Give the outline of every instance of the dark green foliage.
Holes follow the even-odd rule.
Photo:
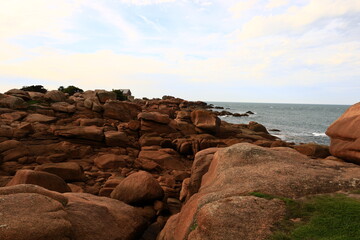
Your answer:
[[[65,88],[62,86],[59,87],[58,90],[64,92],[64,93],[68,93],[70,96],[76,93],[81,92],[79,93],[84,92],[83,90],[79,88],[72,85],[69,86]]]
[[[113,92],[117,94],[116,95],[117,100],[122,101],[128,100],[127,99],[127,95],[126,97],[120,89],[112,89]]]
[[[275,228],[274,235],[268,238],[272,240],[301,240],[305,239],[324,240],[360,240],[360,201],[339,194],[334,196],[324,195],[320,196],[316,196],[306,200],[294,201],[290,204],[286,202],[288,213],[284,220],[279,223]]]
[[[46,93],[48,91],[41,85],[32,85],[30,86],[24,86],[19,90],[34,92]]]

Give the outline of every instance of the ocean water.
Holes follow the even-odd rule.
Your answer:
[[[350,106],[346,105],[327,105],[305,104],[289,104],[267,103],[245,103],[223,102],[208,102],[216,106],[224,107],[224,110],[234,113],[244,113],[248,111],[254,112],[255,114],[245,117],[221,116],[221,119],[231,123],[247,123],[251,121],[255,121],[264,125],[268,130],[273,129],[277,129],[281,132],[272,131],[268,131],[272,134],[288,142],[302,143],[315,142],[315,143],[329,145],[331,140],[324,134],[329,125],[343,114]],[[217,111],[223,111],[221,110],[213,109]]]

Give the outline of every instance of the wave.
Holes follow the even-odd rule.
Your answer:
[[[328,136],[324,133],[320,133],[315,132],[311,133],[314,135],[312,136],[320,137],[324,137]]]

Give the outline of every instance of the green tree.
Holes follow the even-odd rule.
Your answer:
[[[65,93],[69,93],[67,94],[72,95],[79,92],[84,92],[83,90],[79,88],[72,85],[69,86],[65,88],[62,86],[59,87],[58,90],[63,92]]]
[[[24,86],[20,89],[22,90],[25,91],[36,92],[45,93],[48,91],[41,85],[32,85],[30,86]]]

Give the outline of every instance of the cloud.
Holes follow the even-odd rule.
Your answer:
[[[293,6],[289,8],[283,14],[264,16],[254,16],[249,22],[245,23],[239,33],[240,39],[246,39],[258,37],[266,35],[281,33],[288,31],[296,31],[321,19],[332,17],[339,17],[347,14],[348,13],[355,13],[360,12],[360,1],[352,0],[312,0],[306,5],[301,7]]]
[[[289,2],[289,0],[269,0],[266,6],[264,7],[270,9],[281,7],[287,5]]]
[[[9,1],[2,1],[0,9],[0,39],[8,39],[20,36],[29,35],[34,35],[55,38],[57,39],[66,37],[65,30],[72,28],[68,21],[68,17],[72,16],[76,11],[79,5],[79,1],[64,0],[60,1],[54,0],[34,0],[30,1],[24,0],[13,0]]]
[[[123,3],[137,5],[141,6],[148,5],[159,4],[173,2],[177,0],[119,0]]]
[[[244,14],[255,6],[258,2],[258,0],[247,0],[243,1],[240,1],[228,9],[232,13],[233,17],[238,18],[242,17],[243,15]]]

